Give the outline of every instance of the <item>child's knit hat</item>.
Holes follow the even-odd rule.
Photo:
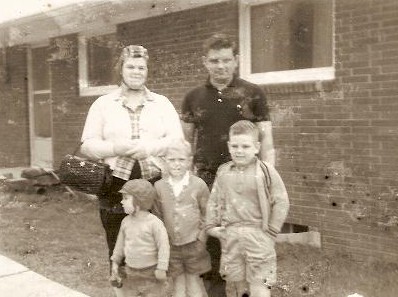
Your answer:
[[[152,184],[148,181],[144,179],[136,179],[127,181],[119,192],[123,194],[123,193],[132,195],[134,198],[134,202],[133,202],[135,206],[139,206],[143,210],[148,210],[152,208],[155,199],[157,195],[156,191]]]

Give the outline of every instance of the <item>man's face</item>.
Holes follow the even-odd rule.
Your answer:
[[[259,152],[260,148],[260,142],[254,140],[253,135],[249,134],[242,134],[240,135],[231,135],[228,144],[229,151],[232,159],[235,165],[238,166],[243,167],[248,165],[252,162],[255,157]]]
[[[208,71],[211,80],[215,82],[220,84],[227,83],[231,80],[234,74],[238,64],[238,57],[233,54],[232,48],[224,48],[222,49],[210,49],[205,57],[203,57],[203,62],[205,67]]]
[[[142,88],[145,84],[147,79],[148,70],[147,66],[147,62],[145,58],[139,57],[138,58],[130,57],[125,60],[123,64],[122,70],[122,74],[123,82],[131,89],[138,90]]]

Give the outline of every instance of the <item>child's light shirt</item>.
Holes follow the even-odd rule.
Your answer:
[[[158,197],[154,204],[153,213],[163,220],[167,230],[171,244],[178,246],[190,243],[199,239],[205,241],[206,235],[204,228],[207,202],[209,197],[209,190],[206,184],[203,180],[196,176],[187,174],[188,184],[186,181],[176,184],[170,182],[169,178],[162,179],[156,182],[154,186],[157,191]],[[183,188],[180,190],[181,184]]]
[[[264,231],[275,237],[280,231],[288,213],[289,203],[287,192],[283,182],[280,176],[273,166],[267,163],[257,160],[242,172],[231,162],[225,163],[219,167],[209,200],[207,208],[206,230],[219,226],[223,226],[227,227],[231,225],[240,226],[245,226],[252,225],[260,227]]]
[[[179,196],[183,189],[183,187],[188,185],[189,183],[189,176],[190,176],[189,172],[186,172],[186,173],[180,181],[176,181],[169,177],[168,181],[170,184],[173,190],[174,195],[177,197]]]
[[[166,270],[168,269],[169,257],[170,250],[167,232],[164,225],[161,220],[151,213],[149,213],[144,216],[127,215],[122,221],[118,236],[111,260],[120,264],[124,256],[126,264],[130,267],[139,269],[157,265],[157,269]]]
[[[240,170],[234,165],[231,166],[230,170],[219,178],[217,186],[223,189],[223,207],[225,212],[223,216],[224,222],[226,226],[231,225],[256,225],[261,226],[262,220],[262,215],[259,200],[256,179],[256,168],[255,163],[251,163],[247,168]]]

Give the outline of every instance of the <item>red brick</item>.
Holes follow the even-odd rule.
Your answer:
[[[398,26],[398,20],[394,19],[395,20],[388,20],[381,22],[382,26],[385,27],[393,26],[396,27]]]
[[[358,61],[356,62],[346,62],[342,63],[343,67],[346,68],[358,68],[369,67],[370,65],[369,61]]]
[[[395,80],[393,81],[398,81],[398,74],[379,74],[381,75],[376,75],[372,76],[372,81],[390,81]]]

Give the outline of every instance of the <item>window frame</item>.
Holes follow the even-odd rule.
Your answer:
[[[78,38],[78,56],[79,88],[79,94],[81,97],[92,96],[99,96],[107,94],[112,91],[118,88],[118,85],[89,86],[88,69],[87,43],[87,39],[98,36],[116,33],[116,25],[108,28],[102,28],[100,32],[98,31],[92,31],[80,32]]]
[[[335,79],[335,0],[332,0],[332,57],[332,66],[326,67],[321,67],[302,69],[275,71],[260,73],[251,73],[251,32],[250,11],[250,7],[273,2],[279,2],[284,0],[239,0],[239,54],[240,52],[239,63],[240,77],[253,83],[262,85],[281,84],[307,82],[330,81]]]

